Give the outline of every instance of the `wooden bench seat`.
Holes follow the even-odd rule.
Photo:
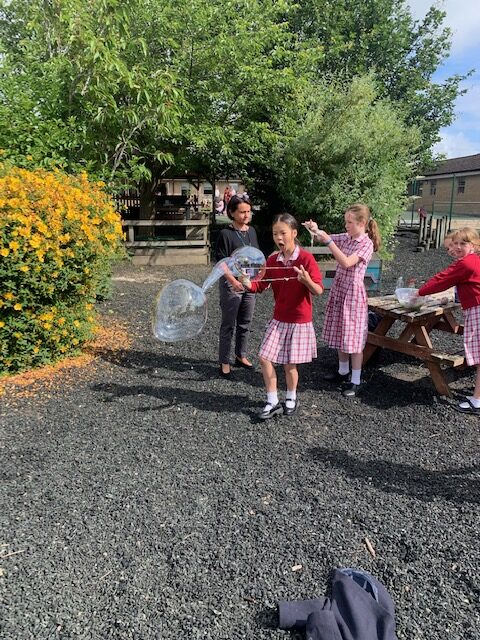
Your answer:
[[[431,356],[432,359],[440,364],[444,364],[450,367],[454,368],[463,366],[465,363],[465,358],[463,352],[456,353],[432,353]]]

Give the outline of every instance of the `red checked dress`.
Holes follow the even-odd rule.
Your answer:
[[[337,264],[336,272],[332,285],[326,307],[322,338],[331,348],[337,349],[349,354],[362,352],[365,346],[368,330],[368,305],[364,279],[366,270],[373,253],[373,244],[367,233],[356,239],[351,238],[347,233],[330,235],[335,243],[347,257],[354,254],[358,255],[359,261],[353,267],[345,268]]]

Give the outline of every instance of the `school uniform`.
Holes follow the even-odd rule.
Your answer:
[[[240,292],[235,291],[223,276],[219,281],[219,289],[220,305],[222,316],[219,335],[219,363],[228,365],[230,358],[231,345],[234,329],[235,331],[235,355],[239,358],[245,357],[247,352],[249,328],[253,317],[255,302],[255,296],[248,291]],[[220,232],[215,248],[215,257],[217,261],[230,256],[237,249],[247,246],[259,248],[256,230],[252,226],[245,231],[239,231],[230,225]]]
[[[341,568],[334,571],[332,579],[331,598],[323,597],[300,601],[280,602],[278,606],[280,629],[295,630],[305,631],[307,640],[397,640],[395,628],[395,608],[392,598],[382,583],[365,571],[353,568]]]
[[[470,366],[480,364],[480,255],[473,253],[457,260],[444,270],[438,273],[419,289],[418,294],[422,296],[443,291],[456,286],[458,297],[464,313],[464,332],[463,336],[466,362]]]
[[[273,291],[275,302],[273,317],[268,323],[259,351],[260,357],[277,364],[297,364],[310,362],[317,357],[316,337],[312,321],[312,295],[306,286],[297,279],[298,275],[294,268],[303,266],[310,276],[313,282],[322,285],[322,276],[313,255],[297,245],[292,255],[286,261],[283,253],[277,252],[267,258],[265,274],[261,280],[252,282],[251,287],[252,292],[257,293],[271,287]]]
[[[338,264],[326,306],[324,322],[322,332],[322,338],[330,347],[349,354],[362,352],[365,346],[368,332],[368,303],[364,280],[366,270],[373,253],[373,244],[368,235],[364,234],[357,238],[353,238],[346,233],[330,235],[332,239],[340,250],[347,256],[355,254],[359,257],[359,261],[352,267],[346,268]]]

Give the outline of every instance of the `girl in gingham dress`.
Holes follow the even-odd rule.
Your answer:
[[[274,253],[267,259],[265,272],[262,279],[254,282],[244,279],[244,286],[256,294],[272,286],[275,302],[273,317],[269,322],[259,352],[259,358],[267,394],[267,403],[258,418],[265,420],[281,413],[291,417],[298,407],[296,392],[298,383],[298,375],[297,364],[309,362],[317,356],[316,339],[312,321],[312,295],[320,295],[323,291],[321,273],[312,254],[301,248],[297,241],[298,224],[291,214],[282,214],[275,217],[272,228],[274,241],[280,251]],[[275,363],[283,364],[287,386],[285,407],[279,404]]]
[[[337,349],[339,362],[338,373],[325,376],[327,379],[343,383],[342,393],[346,397],[355,397],[362,388],[361,375],[363,354],[368,332],[368,305],[364,279],[366,270],[373,253],[380,247],[380,238],[377,223],[371,218],[369,208],[362,204],[354,204],[344,212],[346,233],[329,235],[325,230],[319,230],[317,223],[311,220],[303,224],[314,237],[324,243],[330,250],[338,264],[327,303],[322,333],[322,337],[330,347]],[[349,382],[350,358],[352,367],[351,376]]]
[[[476,365],[476,378],[473,396],[468,396],[458,405],[457,409],[462,412],[480,414],[480,257],[477,253],[480,243],[480,238],[473,228],[465,227],[453,232],[449,253],[455,257],[456,261],[444,270],[438,273],[419,289],[418,294],[421,296],[443,291],[455,285],[464,314],[464,332],[463,336],[466,362],[469,366]]]

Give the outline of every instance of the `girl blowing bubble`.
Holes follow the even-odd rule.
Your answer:
[[[330,347],[337,349],[339,363],[337,372],[325,375],[325,379],[343,383],[342,393],[346,397],[355,397],[362,389],[361,375],[363,354],[368,331],[368,305],[364,279],[366,269],[374,251],[380,247],[380,237],[377,224],[371,217],[368,207],[362,204],[354,204],[344,212],[346,233],[329,235],[326,231],[319,229],[317,223],[311,220],[303,223],[313,236],[327,246],[338,264],[327,303],[323,328],[322,337]],[[352,367],[351,376],[349,382],[350,358]]]
[[[466,361],[469,366],[476,365],[476,378],[473,396],[469,396],[456,407],[460,412],[476,414],[480,414],[480,257],[477,253],[480,242],[477,232],[472,228],[464,227],[453,233],[451,237],[452,241],[448,251],[457,260],[444,270],[438,273],[419,289],[418,295],[422,296],[443,291],[455,285],[464,314],[464,332],[463,336]]]
[[[297,241],[298,225],[294,217],[286,213],[275,216],[272,228],[273,238],[278,250],[267,259],[264,277],[257,282],[244,281],[246,288],[255,293],[260,293],[271,286],[275,301],[273,317],[269,322],[259,352],[259,357],[267,395],[267,403],[258,418],[265,420],[282,413],[287,416],[293,415],[298,407],[297,395],[298,375],[297,364],[311,361],[317,356],[316,340],[312,319],[312,295],[320,295],[323,291],[321,273],[312,254],[302,249]],[[277,390],[277,379],[274,363],[284,364],[287,387],[285,409],[279,402]]]

